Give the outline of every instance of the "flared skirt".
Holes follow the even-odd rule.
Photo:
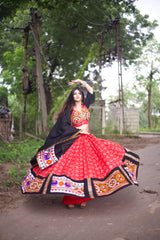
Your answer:
[[[103,197],[111,194],[125,187],[132,185],[138,185],[137,181],[139,162],[140,160],[138,155],[114,142],[98,138],[91,134],[82,134],[60,158],[59,160],[52,165],[42,170],[37,166],[29,170],[22,184],[22,192],[25,193],[62,194],[87,198]]]

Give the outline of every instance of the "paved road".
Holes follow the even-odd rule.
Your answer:
[[[0,240],[18,240],[16,239],[26,240],[81,240],[87,239],[88,240],[160,240],[160,145],[158,144],[137,151],[141,158],[141,164],[139,172],[139,187],[132,186],[122,190],[106,198],[91,200],[86,209],[82,209],[76,208],[70,211],[61,204],[62,196],[42,196],[38,197],[34,195],[27,197],[25,196],[14,204],[8,209],[1,210],[0,217]]]

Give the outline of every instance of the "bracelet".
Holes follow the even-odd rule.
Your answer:
[[[82,86],[83,87],[85,87],[87,84],[87,82],[83,81]]]

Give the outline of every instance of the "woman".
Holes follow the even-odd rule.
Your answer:
[[[113,142],[106,140],[97,138],[89,133],[88,122],[90,117],[89,108],[90,104],[94,102],[94,95],[93,88],[85,82],[79,79],[70,81],[69,85],[80,83],[87,91],[87,95],[84,100],[84,96],[83,91],[78,87],[73,88],[70,94],[58,115],[58,119],[46,139],[45,143],[38,151],[35,157],[31,160],[32,168],[27,174],[22,184],[22,193],[64,194],[63,204],[67,205],[70,209],[75,207],[79,203],[81,208],[86,207],[86,202],[94,198],[107,196],[127,186],[137,184],[137,180],[139,161],[139,157],[134,153]]]

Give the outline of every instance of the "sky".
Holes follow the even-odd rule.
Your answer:
[[[117,96],[118,88],[118,68],[117,63],[116,63],[111,66],[113,67],[108,67],[102,71],[102,78],[104,79],[103,86],[108,88],[103,92],[102,96],[103,98],[104,99],[108,98],[108,96]],[[137,0],[135,3],[136,7],[139,9],[141,14],[143,15],[147,14],[149,15],[149,19],[150,21],[157,20],[159,25],[160,25],[160,14],[159,16],[160,10],[160,1],[158,0]],[[128,82],[130,87],[132,86],[134,81],[135,81],[134,71],[133,71],[132,67],[128,67],[130,68],[126,71],[123,67],[122,71],[122,75],[123,85],[126,85]],[[159,26],[153,31],[155,36],[155,37],[160,44],[160,26]]]

